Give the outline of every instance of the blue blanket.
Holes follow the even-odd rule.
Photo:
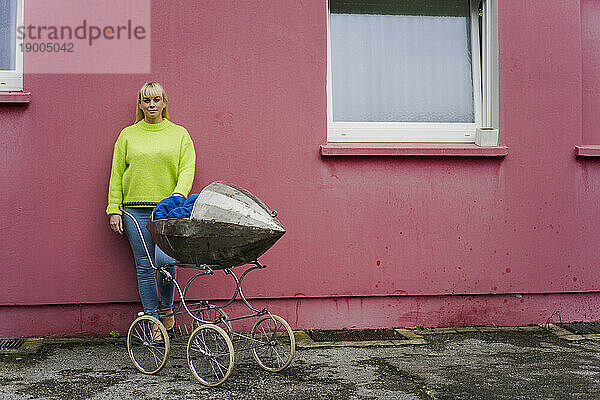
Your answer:
[[[153,220],[171,218],[189,218],[191,214],[195,201],[199,194],[192,194],[187,198],[177,195],[170,196],[160,201],[153,211]]]

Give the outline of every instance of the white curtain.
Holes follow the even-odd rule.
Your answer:
[[[16,22],[17,10],[17,0],[0,0],[0,70],[15,70],[16,54]]]
[[[332,13],[330,18],[333,116],[333,121],[427,122],[474,122],[474,116],[469,17],[393,15],[342,14]]]

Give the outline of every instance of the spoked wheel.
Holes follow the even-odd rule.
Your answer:
[[[258,364],[267,371],[276,372],[283,370],[289,366],[295,353],[295,338],[289,325],[283,318],[276,315],[265,315],[258,319],[251,331],[252,355]]]
[[[204,324],[195,329],[190,337],[187,347],[187,359],[190,370],[196,379],[205,386],[216,386],[222,383],[227,379],[233,368],[234,364],[234,351],[232,343],[228,335],[222,328],[212,324]]]
[[[127,338],[127,346],[129,355],[133,363],[137,369],[146,374],[154,374],[160,371],[165,365],[170,349],[170,341],[166,330],[163,324],[157,319],[148,315],[144,315],[137,318],[130,326]]]
[[[232,331],[231,324],[227,320],[228,317],[224,310],[220,308],[209,308],[198,310],[195,314],[204,321],[208,321],[222,328],[225,332],[229,333]],[[192,326],[193,329],[197,328],[198,326],[203,324],[193,319]]]

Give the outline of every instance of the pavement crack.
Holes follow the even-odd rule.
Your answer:
[[[437,399],[434,391],[425,385],[424,379],[400,368],[390,363],[388,358],[374,357],[356,363],[362,366],[369,366],[375,368],[375,371],[379,378],[378,380],[384,389],[392,391],[399,391],[411,393],[422,399],[427,400]]]

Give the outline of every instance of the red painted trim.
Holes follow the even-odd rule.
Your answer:
[[[486,147],[478,146],[474,144],[454,143],[335,143],[331,142],[320,146],[320,154],[323,156],[468,156],[483,157],[506,156],[508,153],[508,146]]]
[[[0,92],[0,103],[29,103],[31,100],[31,92]]]
[[[599,157],[600,155],[600,145],[578,145],[580,146],[575,146],[576,150],[576,155],[578,156],[589,157]]]

